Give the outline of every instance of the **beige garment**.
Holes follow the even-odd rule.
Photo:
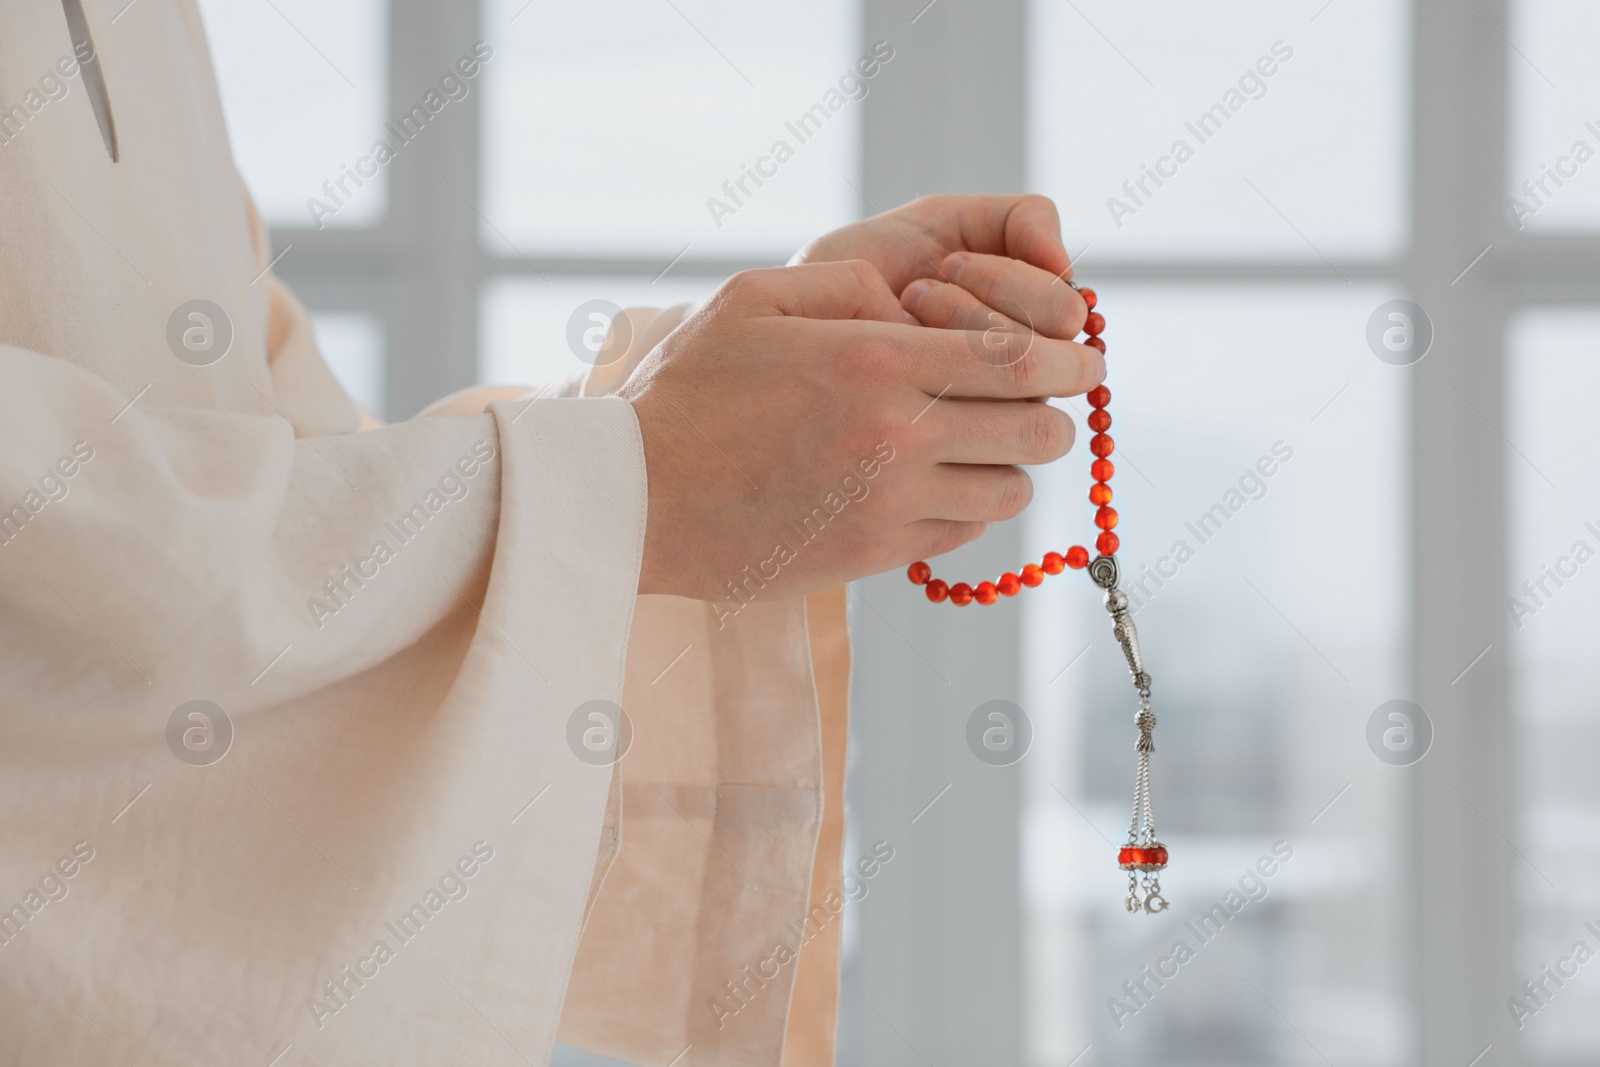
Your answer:
[[[190,0],[144,0],[122,12],[92,4],[89,19],[117,133],[118,161],[107,152],[59,4],[40,0],[0,14],[0,497],[0,1064],[206,1063],[353,1064],[544,1064],[556,1036],[644,1063],[718,1064],[829,1063],[836,992],[837,923],[718,1025],[708,1003],[837,882],[846,659],[841,595],[757,602],[719,631],[707,604],[635,594],[647,501],[642,450],[632,407],[592,380],[580,396],[489,404],[498,394],[455,396],[436,416],[358,433],[364,423],[318,357],[304,313],[269,272],[265,235],[238,188],[198,16]],[[633,748],[615,769],[576,757],[568,721],[589,700],[621,701],[636,727]],[[204,367],[177,358],[168,337],[175,310],[198,299],[220,307],[233,334],[225,356]],[[177,710],[198,699],[223,709],[233,737],[219,760],[224,719]],[[643,335],[660,336],[676,319],[640,317]]]

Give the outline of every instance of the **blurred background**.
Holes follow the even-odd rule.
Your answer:
[[[202,0],[238,162],[273,231],[277,270],[313,310],[319,342],[353,396],[392,420],[473,382],[547,383],[583,370],[568,324],[587,301],[664,306],[704,297],[733,270],[782,263],[808,238],[928,192],[1041,192],[1056,199],[1079,278],[1097,287],[1108,319],[1123,559],[1156,692],[1155,805],[1172,858],[1166,915],[1129,917],[1116,861],[1132,791],[1133,695],[1098,596],[1073,576],[987,610],[932,610],[898,573],[855,583],[851,604],[857,652],[847,862],[887,840],[895,857],[847,909],[839,1058],[846,1065],[1117,1067],[1277,1064],[1577,1067],[1600,1062],[1600,735],[1600,435],[1593,413],[1600,383],[1600,8],[1580,0],[1242,0],[1224,5],[1096,0],[598,0],[580,5],[541,0]],[[1083,454],[1036,473],[1031,510],[935,568],[978,579],[1085,539],[1091,528]],[[478,74],[369,179],[338,182],[481,39],[493,48]],[[802,143],[788,128],[880,41],[893,57]],[[966,742],[973,713],[994,699],[1015,704],[1016,751],[982,760]],[[708,204],[782,138],[795,154],[731,213]],[[610,1062],[558,1048],[566,1067]]]

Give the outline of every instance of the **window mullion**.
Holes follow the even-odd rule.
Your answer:
[[[1512,867],[1519,861],[1496,827],[1515,835],[1502,594],[1507,550],[1502,439],[1506,301],[1494,269],[1461,271],[1488,246],[1506,242],[1501,183],[1505,172],[1506,44],[1497,27],[1506,26],[1506,0],[1416,0],[1414,38],[1413,252],[1404,275],[1412,297],[1434,320],[1434,350],[1415,367],[1413,400],[1411,553],[1413,558],[1412,662],[1414,696],[1437,723],[1434,749],[1413,769],[1409,837],[1411,915],[1404,927],[1414,940],[1413,983],[1420,1050],[1416,1063],[1466,1064],[1491,1044],[1504,1050],[1512,1043],[1504,1000],[1512,937]],[[1473,667],[1469,684],[1455,684],[1464,668],[1487,647],[1490,651]],[[1384,521],[1382,516],[1362,514],[1351,521]]]
[[[477,300],[483,264],[478,238],[480,92],[452,101],[397,153],[391,166],[391,200],[384,244],[393,250],[391,302],[388,319],[388,406],[391,417],[406,418],[437,398],[474,383],[476,376]],[[391,118],[420,103],[481,36],[480,0],[392,0],[390,98],[386,111]]]
[[[840,1058],[843,1064],[923,1065],[920,1049],[937,1051],[941,1063],[1019,1063],[1022,1057],[1020,768],[993,768],[975,761],[962,739],[966,719],[982,702],[1016,698],[1019,690],[1018,615],[931,611],[897,573],[857,583],[851,624],[859,658],[875,668],[856,674],[851,695],[859,774],[852,783],[852,831],[864,842],[886,839],[896,850],[894,866],[860,905],[861,937],[842,992]],[[895,47],[896,60],[863,102],[861,212],[870,215],[929,192],[1017,192],[1025,184],[1026,1],[1010,0],[908,6],[898,0],[864,0],[864,44],[887,39]],[[1015,566],[1020,547],[1019,525],[1008,522],[953,559],[962,571],[997,573]]]

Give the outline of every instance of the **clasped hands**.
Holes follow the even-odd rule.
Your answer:
[[[1071,269],[1053,203],[1038,196],[931,196],[833,232],[802,248],[788,266],[736,274],[644,359],[619,392],[635,406],[644,445],[650,501],[639,590],[720,602],[752,595],[789,597],[950,551],[1026,507],[1033,488],[1021,465],[1048,463],[1067,453],[1075,436],[1069,415],[1037,399],[1082,394],[1105,378],[1104,358],[1094,348],[1074,343],[1089,310],[1065,280]]]

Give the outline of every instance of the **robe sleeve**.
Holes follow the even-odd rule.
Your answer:
[[[593,878],[613,772],[572,758],[567,717],[588,699],[618,700],[648,504],[642,448],[632,406],[615,397],[540,399],[356,432],[297,433],[293,426],[359,419],[304,368],[299,391],[273,392],[270,415],[162,403],[163,387],[129,395],[73,361],[12,344],[0,348],[0,667],[4,680],[1,800],[17,818],[0,857],[6,885],[23,885],[81,836],[98,862],[73,884],[71,898],[30,922],[14,917],[1,936],[14,981],[0,977],[0,1028],[16,1036],[18,1055],[42,1062],[78,1062],[79,1032],[38,1022],[60,1011],[56,992],[25,975],[46,974],[123,1047],[147,1051],[146,1063],[192,1062],[246,1046],[270,1059],[288,1041],[317,1052],[313,1062],[394,1062],[419,1049],[440,1061],[482,1061],[500,1037],[464,1021],[482,1010],[522,1049],[549,1048]],[[169,715],[197,698],[231,720],[231,759],[186,768]],[[474,859],[477,847],[496,856],[448,915],[454,930],[405,950],[391,925],[465,883],[439,874]],[[411,961],[360,1001],[321,992],[328,980],[372,966],[375,937]],[[282,348],[310,341],[302,315],[286,295],[274,370],[315,356]],[[226,1020],[184,1008],[208,997],[233,1006]],[[76,966],[94,948],[93,978]]]
[[[584,460],[559,476],[572,487],[550,521],[584,524],[590,514],[614,520],[619,509],[581,481],[581,472],[603,466],[624,493],[629,527],[607,537],[631,548],[640,538],[644,508],[641,452],[631,406],[614,398],[543,400],[464,417],[419,419],[362,433],[298,437],[284,418],[163,405],[154,397],[134,401],[71,363],[10,346],[0,346],[0,480],[7,494],[0,517],[0,548],[13,575],[28,572],[38,580],[6,582],[2,627],[11,679],[53,692],[62,705],[82,710],[105,705],[122,686],[200,688],[241,713],[300,696],[383,663],[481,595],[493,556],[502,489],[501,457],[507,450]],[[637,559],[621,555],[593,579],[596,595],[630,600],[637,583]],[[77,646],[76,669],[62,676],[50,651]],[[100,640],[79,640],[87,623]]]

